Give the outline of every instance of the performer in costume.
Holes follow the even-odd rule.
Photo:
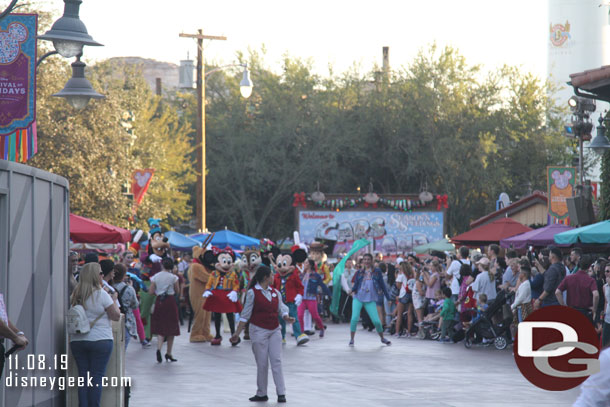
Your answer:
[[[203,295],[206,289],[206,286],[213,268],[212,264],[214,263],[215,257],[212,251],[199,246],[194,246],[192,249],[193,261],[189,267],[188,272],[189,281],[190,281],[189,293],[192,309],[194,313],[193,324],[190,334],[190,342],[203,342],[210,341],[214,338],[210,333],[211,312],[203,309],[204,300]]]
[[[152,263],[149,278],[158,272],[162,271],[162,267],[161,262],[164,257],[168,257],[170,246],[168,239],[163,233],[160,226],[160,219],[150,218],[149,217],[148,222],[151,229],[149,233],[149,241],[147,250],[148,252],[148,259]]]
[[[363,268],[357,271],[354,278],[354,284],[352,288],[353,301],[352,306],[352,317],[350,326],[351,336],[349,345],[354,347],[354,339],[360,314],[363,307],[364,307],[375,327],[381,339],[381,342],[387,345],[391,345],[390,341],[384,338],[383,331],[376,305],[377,300],[381,294],[389,299],[389,294],[386,287],[381,270],[378,268],[373,269],[373,257],[369,252],[363,255]]]
[[[261,251],[253,248],[245,250],[242,256],[243,273],[242,276],[243,286],[242,295],[241,302],[243,306],[245,303],[247,288],[255,273],[258,266],[262,264]],[[249,323],[246,323],[243,340],[250,340],[249,331]]]
[[[302,280],[305,294],[303,300],[298,308],[298,318],[301,323],[303,321],[304,313],[306,309],[310,312],[320,331],[320,338],[324,337],[324,325],[322,320],[319,315],[317,308],[317,299],[318,287],[321,287],[324,294],[331,296],[330,290],[324,283],[322,278],[315,270],[315,263],[312,259],[307,261]]]
[[[310,244],[310,255],[309,257],[315,261],[316,271],[322,276],[323,282],[327,287],[332,279],[330,267],[327,261],[327,255],[324,250],[328,248],[328,246],[318,241],[315,241]],[[319,307],[322,311],[323,316],[327,316],[330,314],[329,305],[331,304],[326,304],[323,298],[318,298]]]
[[[249,320],[250,324],[250,330],[253,352],[257,367],[257,394],[248,400],[255,402],[268,402],[267,389],[269,364],[270,363],[279,403],[286,403],[286,391],[282,368],[281,358],[282,350],[280,329],[278,320],[280,315],[288,323],[294,323],[295,319],[288,315],[288,307],[283,304],[280,293],[271,287],[273,279],[270,268],[262,264],[257,270],[248,287],[246,298],[246,304],[243,311],[236,331],[230,340],[233,344],[239,343],[239,335]]]
[[[141,259],[142,267],[140,273],[141,278],[146,281],[151,277],[162,270],[161,262],[163,258],[168,257],[170,246],[168,242],[168,238],[164,236],[160,226],[160,219],[149,218],[148,223],[151,228],[149,232],[147,251]],[[150,327],[151,329],[151,309],[156,298],[153,292],[142,292],[140,295],[140,314],[145,330],[147,339],[150,340],[151,336]],[[144,284],[150,285],[149,281]]]
[[[298,246],[294,246],[291,253],[283,253],[278,254],[275,260],[276,268],[274,279],[273,287],[281,293],[283,302],[288,306],[290,317],[296,318],[292,325],[292,329],[298,345],[303,345],[309,341],[308,336],[301,332],[301,327],[298,320],[296,320],[297,314],[297,307],[300,305],[303,298],[304,288],[299,275],[295,270],[295,263],[300,263],[306,260],[307,256],[306,252]],[[280,319],[282,338],[282,343],[286,343],[285,337],[286,335],[286,325],[283,319]]]
[[[235,254],[229,246],[222,250],[213,246],[212,251],[215,256],[215,270],[208,280],[203,296],[206,300],[203,307],[208,311],[214,312],[213,316],[216,330],[216,336],[211,342],[212,345],[220,345],[222,340],[220,332],[222,314],[226,314],[229,323],[231,334],[235,333],[234,318],[234,313],[241,312],[242,306],[238,301],[239,279],[233,268],[233,263],[235,259]]]

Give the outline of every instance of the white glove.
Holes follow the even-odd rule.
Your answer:
[[[207,298],[213,295],[213,293],[212,292],[208,290],[209,291],[205,291],[202,296],[204,297],[202,298]]]
[[[233,291],[231,291],[227,296],[232,302],[236,302],[238,298],[237,292]]]
[[[155,254],[151,254],[149,257],[150,260],[154,263],[156,263],[161,262],[162,258],[159,256]]]
[[[299,306],[301,303],[303,298],[301,294],[297,294],[295,297],[295,301],[294,299],[296,305]]]

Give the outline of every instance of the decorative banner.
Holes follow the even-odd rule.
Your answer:
[[[21,162],[25,162],[37,152],[37,141],[35,120],[36,116],[36,50],[37,14],[10,14],[0,21],[0,159]]]
[[[334,247],[333,255],[349,252],[355,241],[364,238],[373,241],[373,249],[392,254],[412,251],[413,247],[440,240],[444,237],[444,211],[408,212],[384,211],[349,211],[299,210],[298,215],[298,230],[302,242],[309,244],[317,238],[337,242]]]
[[[132,174],[132,179],[131,190],[134,197],[134,212],[137,207],[142,201],[144,196],[148,189],[152,179],[155,169],[141,169],[135,170]]]
[[[568,215],[568,211],[566,199],[573,196],[576,178],[576,168],[572,167],[547,167],[548,201],[548,211],[549,215],[560,220],[565,219]]]

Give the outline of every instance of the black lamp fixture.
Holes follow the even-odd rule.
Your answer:
[[[39,39],[52,41],[55,49],[60,55],[66,58],[70,58],[82,54],[83,45],[96,46],[103,46],[94,40],[88,33],[84,24],[79,18],[79,10],[82,0],[64,0],[65,6],[63,16],[54,23],[51,29],[43,35],[36,37]]]
[[[605,126],[603,124],[603,115],[600,115],[599,120],[599,124],[597,127],[597,134],[587,147],[594,151],[598,154],[602,154],[610,148],[610,143],[607,137],[605,136],[606,130]]]
[[[88,80],[85,77],[85,70],[86,64],[80,61],[80,54],[76,61],[71,64],[72,68],[72,77],[61,91],[52,95],[58,97],[64,97],[69,104],[78,110],[83,109],[88,103],[91,98],[98,99],[106,98],[105,96],[95,91]]]

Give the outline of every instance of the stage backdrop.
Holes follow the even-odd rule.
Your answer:
[[[354,241],[362,238],[366,238],[373,241],[373,250],[391,254],[411,251],[416,246],[440,240],[444,237],[444,219],[442,211],[418,212],[374,211],[316,211],[301,210],[298,214],[298,228],[301,240],[308,244],[317,238],[337,241],[333,254],[345,253],[350,250]]]

